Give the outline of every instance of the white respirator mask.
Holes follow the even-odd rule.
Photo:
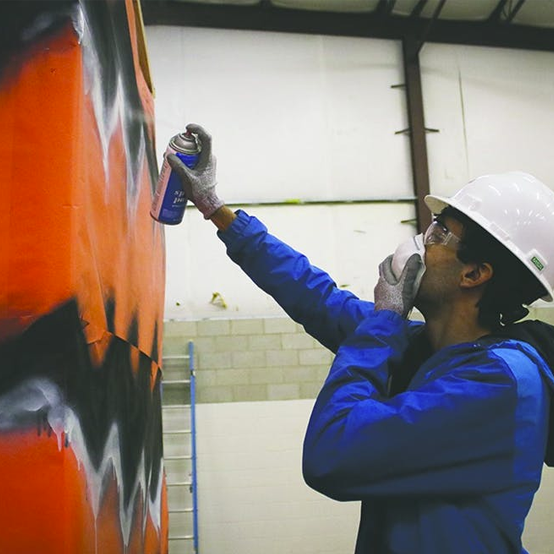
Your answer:
[[[398,279],[400,278],[408,260],[414,253],[420,256],[422,264],[414,283],[414,297],[417,292],[426,269],[425,264],[425,248],[423,238],[423,234],[418,234],[418,235],[411,237],[399,245],[394,253],[391,265],[394,276]]]

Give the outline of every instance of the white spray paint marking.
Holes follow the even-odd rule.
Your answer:
[[[102,81],[100,71],[101,63],[93,43],[90,25],[81,6],[79,4],[76,8],[79,13],[73,17],[74,28],[79,38],[83,55],[84,70],[84,86],[85,94],[91,98],[100,140],[102,152],[102,160],[106,183],[109,185],[109,148],[111,137],[116,127],[118,110],[111,107],[105,104],[102,93],[103,87],[107,85]],[[119,82],[118,87],[114,108],[117,106],[119,94]]]
[[[77,459],[80,468],[85,471],[88,495],[95,521],[95,528],[106,486],[109,480],[104,478],[113,472],[117,484],[119,504],[119,520],[125,547],[129,544],[132,527],[134,506],[140,494],[144,500],[143,507],[143,532],[149,515],[157,531],[160,532],[162,487],[164,468],[161,464],[158,478],[158,486],[154,500],[150,498],[149,490],[153,476],[150,472],[146,477],[145,464],[145,454],[143,449],[127,508],[124,502],[125,494],[121,456],[119,430],[115,421],[112,425],[103,449],[102,460],[99,469],[95,468],[89,455],[80,422],[74,411],[66,405],[61,391],[57,385],[44,378],[27,380],[16,388],[0,397],[0,431],[12,431],[36,425],[42,414],[56,436],[59,450],[63,449],[65,440],[69,443]]]
[[[109,152],[112,137],[119,127],[124,128],[123,113],[129,114],[133,111],[132,106],[128,105],[120,72],[116,73],[115,93],[111,104],[106,103],[106,98],[102,93],[106,85],[101,73],[101,62],[94,44],[92,31],[90,25],[82,8],[78,6],[79,14],[73,17],[74,26],[82,47],[84,67],[85,68],[84,77],[85,94],[91,98],[102,151],[102,159],[104,172],[107,185],[106,196],[109,191]],[[136,191],[139,170],[143,165],[145,149],[144,142],[146,138],[141,128],[140,147],[135,160],[128,155],[130,151],[125,131],[123,134],[123,144],[126,154],[126,168],[127,190]],[[144,120],[144,113],[132,113],[137,120]],[[128,206],[128,210],[132,210],[133,206]]]

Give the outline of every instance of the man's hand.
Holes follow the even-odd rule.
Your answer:
[[[216,183],[216,160],[212,153],[212,141],[211,137],[201,126],[194,124],[188,124],[186,129],[200,138],[201,150],[198,163],[193,169],[186,166],[177,156],[172,154],[167,156],[168,163],[179,177],[187,197],[198,209],[204,216],[205,219],[210,219],[214,212],[224,204],[218,197],[215,191]]]
[[[413,306],[417,290],[416,286],[420,283],[418,278],[424,263],[418,254],[413,254],[408,260],[401,275],[397,280],[392,270],[392,255],[388,256],[379,266],[379,280],[374,290],[375,310],[389,310],[397,313],[404,318],[408,315]]]

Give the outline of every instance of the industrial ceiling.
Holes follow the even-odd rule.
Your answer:
[[[360,37],[399,40],[402,45],[408,117],[415,204],[418,231],[422,232],[430,222],[430,214],[422,199],[429,193],[429,176],[426,140],[427,129],[424,120],[419,54],[423,45],[430,42],[512,48],[554,52],[554,0],[141,0],[145,24],[170,25]]]
[[[290,32],[396,39],[401,40],[409,37],[422,42],[436,42],[492,46],[549,51],[554,51],[554,0],[142,0],[145,24],[173,25]]]

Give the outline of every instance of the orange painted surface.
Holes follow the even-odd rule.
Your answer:
[[[102,502],[99,518],[95,518],[88,500],[86,474],[71,449],[58,449],[58,438],[53,433],[49,438],[46,433],[38,437],[35,431],[24,434],[0,436],[0,458],[2,462],[2,478],[0,482],[0,519],[1,523],[0,542],[0,552],[14,554],[38,553],[43,554],[133,554],[167,552],[167,499],[165,489],[162,498],[162,525],[159,532],[149,517],[143,533],[141,517],[135,517],[128,549],[124,548],[118,522],[119,498],[115,479],[110,482]],[[135,508],[137,515],[141,513],[143,506],[140,501]]]
[[[71,161],[79,145],[75,140],[81,132],[79,102],[82,88],[80,54],[76,39],[69,30],[49,43],[36,45],[25,63],[15,69],[0,85],[0,128],[4,129],[1,153],[2,195],[4,208],[1,226],[2,255],[0,259],[0,272],[3,281],[0,291],[1,337],[18,334],[34,320],[74,293],[75,261],[70,254],[75,219],[70,208],[73,198],[75,169]],[[45,109],[45,98],[53,104]]]
[[[34,320],[71,296],[77,296],[91,342],[100,338],[106,328],[104,301],[109,294],[117,299],[115,335],[125,338],[131,317],[139,311],[141,320],[140,349],[149,355],[154,337],[153,323],[160,323],[165,278],[163,268],[165,262],[161,227],[150,220],[151,188],[147,167],[143,168],[140,191],[130,207],[126,193],[126,154],[119,124],[112,136],[108,156],[108,175],[103,170],[103,154],[91,98],[85,94],[84,72],[81,49],[71,27],[52,40],[35,46],[33,54],[0,85],[0,127],[5,131],[0,156],[0,171],[3,176],[1,194],[3,204],[10,208],[0,222],[1,251],[0,262],[0,337],[19,334]],[[138,80],[146,116],[150,118],[151,136],[153,141],[153,101],[140,72]]]
[[[72,299],[76,302],[94,368],[100,367],[114,338],[129,342],[152,360],[152,390],[160,363],[165,261],[163,229],[148,216],[152,195],[151,173],[146,158],[142,159],[134,189],[130,192],[127,172],[129,152],[124,143],[121,113],[116,121],[105,158],[92,96],[89,92],[81,45],[70,22],[65,27],[18,53],[0,80],[0,177],[0,344],[16,339],[34,323]],[[0,433],[0,553],[20,554],[167,553],[167,494],[162,490],[161,527],[157,530],[149,513],[143,530],[143,499],[138,496],[128,547],[124,545],[119,517],[120,489],[114,477],[104,492],[97,517],[93,512],[86,473],[72,446],[59,448],[57,435],[26,428]],[[154,141],[153,100],[138,62],[133,1],[126,0],[136,77],[150,144]],[[130,347],[130,367],[137,371],[139,352]],[[113,317],[106,310],[109,303],[114,306]]]

